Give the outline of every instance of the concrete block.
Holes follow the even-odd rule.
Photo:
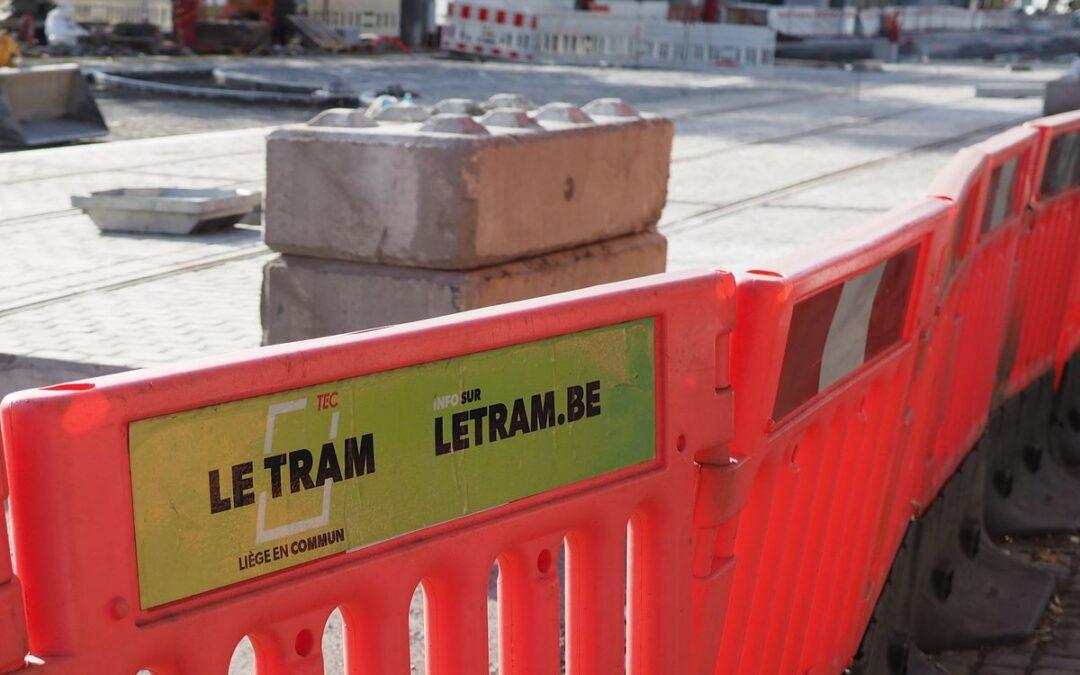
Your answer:
[[[433,106],[433,114],[460,114],[474,116],[483,114],[484,110],[482,106],[471,99],[463,98],[451,98],[441,100]]]
[[[490,97],[483,105],[486,109],[506,108],[527,111],[534,109],[536,106],[529,99],[522,95],[513,93],[498,93]]]
[[[579,108],[571,104],[563,102],[553,102],[547,104],[542,107],[532,115],[537,120],[555,122],[561,122],[571,124],[592,124],[594,121],[589,115]]]
[[[981,98],[1036,98],[1045,96],[1046,87],[1045,83],[1036,81],[998,82],[984,82],[976,83],[975,88],[976,97]]]
[[[666,266],[666,238],[651,231],[515,262],[466,271],[435,270],[339,261],[288,255],[274,259],[265,265],[262,301],[263,343],[272,344],[335,334],[428,318],[663,272]]]
[[[1066,77],[1056,80],[1050,81],[1045,84],[1044,105],[1044,115],[1051,115],[1080,109],[1080,79]]]
[[[279,129],[269,136],[267,162],[266,244],[274,250],[295,255],[442,269],[472,269],[654,229],[666,202],[673,128],[669,120],[649,115],[614,116],[627,108],[606,102],[598,108],[606,115],[583,118],[584,113],[563,111],[564,119],[545,119],[550,111],[530,117],[523,112],[497,109],[477,121],[488,134],[458,118],[435,117],[426,124],[382,124],[373,128],[341,128],[298,125]]]
[[[323,111],[309,121],[309,125],[317,127],[342,127],[347,128],[376,126],[376,122],[368,118],[363,110],[344,108],[333,108]]]
[[[431,114],[429,110],[412,102],[406,101],[402,101],[394,104],[382,107],[372,115],[373,119],[380,122],[413,123],[425,121]]]

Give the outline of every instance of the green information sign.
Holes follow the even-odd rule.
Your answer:
[[[654,329],[651,318],[500,349],[133,422],[128,431],[141,605],[147,609],[390,538],[654,459],[655,455]]]

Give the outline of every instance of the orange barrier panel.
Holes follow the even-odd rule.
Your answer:
[[[1080,248],[1080,182],[1077,175],[1077,157],[1080,152],[1080,113],[1067,113],[1037,121],[1028,125],[1039,134],[1039,145],[1034,159],[1031,183],[1031,216],[1018,241],[1014,288],[1001,373],[1004,398],[1015,396],[1054,367],[1062,331],[1062,324]]]
[[[727,386],[727,337],[733,325],[735,286],[727,273],[660,276],[434,320],[18,393],[2,403],[2,432],[10,469],[16,557],[28,607],[30,651],[50,673],[151,672],[156,674],[225,672],[238,639],[251,636],[260,673],[320,673],[322,628],[335,606],[343,608],[347,669],[363,674],[409,673],[408,605],[418,582],[426,590],[428,670],[432,675],[488,674],[487,583],[494,561],[499,561],[501,673],[559,673],[557,549],[567,540],[567,664],[576,675],[617,673],[662,674],[712,670],[714,634],[705,635],[691,623],[691,593],[713,605],[695,605],[699,618],[725,603],[731,560],[708,554],[738,505],[740,492],[714,470],[698,489],[702,466],[727,467],[733,401]]]
[[[949,214],[946,204],[932,199],[878,219],[859,242],[821,248],[822,259],[808,263],[805,258],[769,271],[754,270],[738,278],[738,327],[732,338],[732,379],[736,397],[736,431],[731,451],[753,482],[749,499],[734,533],[735,579],[724,623],[716,674],[838,672],[850,663],[911,513],[905,495],[898,493],[904,448],[905,404],[917,353],[916,336],[931,318],[930,272],[937,268]]]
[[[1038,120],[1028,125],[1040,132],[1040,153],[1033,185],[1033,215],[1031,232],[1021,242],[1019,253],[1021,265],[1016,312],[1013,321],[1019,326],[1020,336],[1014,368],[1009,381],[1009,393],[1013,395],[1053,366],[1059,377],[1064,364],[1080,346],[1080,112],[1071,112]]]
[[[938,381],[947,387],[938,394],[941,407],[936,423],[927,427],[934,442],[927,493],[921,496],[926,504],[973,446],[984,429],[993,398],[996,371],[1003,351],[1016,342],[1016,335],[1006,335],[1006,321],[1010,300],[1017,241],[1026,222],[1037,137],[1035,130],[1017,128],[1003,133],[960,152],[934,180],[929,193],[952,202],[957,225],[940,306],[940,318],[931,338],[936,355],[949,371]]]
[[[7,518],[0,518],[0,672],[10,672],[22,668],[27,651],[27,642],[22,591],[19,580],[13,573],[8,543]],[[3,443],[0,441],[0,502],[6,501],[8,494],[8,483],[3,460]]]

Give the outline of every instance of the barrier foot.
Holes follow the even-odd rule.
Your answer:
[[[1041,380],[1003,405],[992,417],[988,426],[989,446],[989,464],[986,482],[986,527],[992,535],[1030,536],[1049,533],[1066,533],[1080,530],[1080,480],[1070,475],[1055,459],[1049,448],[1051,435],[1049,430],[1053,397],[1052,379],[1048,377]]]
[[[1064,466],[1076,470],[1080,469],[1080,353],[1076,353],[1070,360],[1065,369],[1055,402],[1050,431],[1050,450],[1055,459]]]
[[[900,675],[942,672],[925,654],[1024,640],[1034,633],[1055,590],[1055,579],[1050,572],[1011,557],[995,545],[986,532],[982,518],[991,438],[985,435],[944,487],[925,514],[909,525],[851,670],[855,673]]]
[[[865,654],[860,652],[852,666],[846,672],[856,675],[941,675],[947,672],[935,664],[926,653],[919,650],[910,634],[898,630],[875,637],[873,651]]]
[[[1052,574],[1011,557],[993,543],[986,533],[981,517],[989,439],[984,438],[967,458],[918,524],[915,551],[917,566],[915,577],[915,634],[918,647],[929,653],[1020,641],[1033,634],[1054,592],[1055,580]]]
[[[983,646],[1019,642],[1034,634],[1054,592],[1056,580],[1050,573],[1010,557],[983,534],[979,538],[978,551],[975,558],[943,562],[931,568],[923,581],[929,595],[919,614],[918,645],[930,653]]]
[[[1051,423],[1049,443],[1052,457],[1062,465],[1069,468],[1074,472],[1080,469],[1080,411],[1078,409],[1074,427],[1072,423],[1055,420]]]
[[[852,664],[847,672],[857,675],[928,675],[940,672],[915,645],[911,630],[912,620],[912,586],[915,567],[912,557],[915,543],[917,525],[913,522],[907,530],[895,557],[887,579]]]

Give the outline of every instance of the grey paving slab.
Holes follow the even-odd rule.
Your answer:
[[[868,221],[872,215],[860,210],[819,209],[766,204],[729,214],[696,221],[700,226],[692,229],[676,230],[669,235],[668,256],[668,270],[713,269],[739,271],[766,266],[771,262],[804,251],[810,251],[820,244]],[[670,231],[661,226],[661,232],[666,234]]]
[[[6,186],[40,179],[101,173],[113,170],[130,170],[169,167],[177,162],[214,161],[220,168],[228,166],[248,153],[260,153],[268,128],[256,128],[223,132],[192,133],[164,138],[139,139],[122,143],[98,143],[9,153],[0,167],[0,185]],[[9,157],[16,155],[18,162]]]
[[[1038,104],[1028,101],[999,101],[1000,105],[992,106],[973,99],[959,103],[925,108],[870,124],[835,129],[794,139],[789,142],[763,143],[721,150],[699,159],[673,163],[669,196],[675,200],[723,205],[895,156],[924,146],[946,142],[996,126],[1003,128],[1038,115]]]
[[[241,227],[210,233],[181,237],[119,233],[113,234],[101,233],[85,214],[65,212],[47,219],[0,226],[4,246],[0,248],[0,321],[20,308],[92,288],[101,287],[239,255],[249,255],[265,250],[259,230]],[[47,244],[47,253],[41,250]]]

